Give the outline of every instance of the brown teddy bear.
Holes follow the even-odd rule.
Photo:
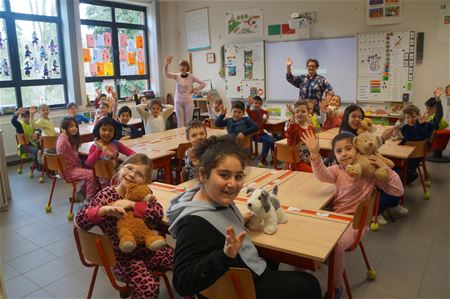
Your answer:
[[[365,119],[361,120],[359,128],[357,130],[357,135],[359,135],[364,132],[367,132],[372,133],[375,129],[375,127],[373,125],[372,119],[370,118],[363,118]]]
[[[117,230],[120,241],[119,247],[122,252],[128,253],[133,251],[137,245],[145,244],[146,248],[152,251],[155,251],[163,247],[167,244],[165,240],[162,236],[158,236],[151,230],[147,226],[143,218],[135,217],[133,211],[131,210],[124,216],[117,221]],[[125,198],[132,201],[139,202],[143,201],[150,202],[152,196],[152,192],[147,185],[137,185],[128,190]]]
[[[353,177],[360,176],[368,177],[369,178],[375,175],[376,178],[380,180],[386,180],[388,176],[387,170],[384,168],[378,168],[374,165],[370,163],[369,156],[374,155],[380,157],[391,169],[395,164],[390,160],[384,157],[378,153],[378,149],[382,144],[381,138],[367,132],[365,132],[353,138],[353,145],[358,152],[355,162],[351,165],[347,165],[346,171],[349,175]]]

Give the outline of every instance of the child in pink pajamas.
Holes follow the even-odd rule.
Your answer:
[[[95,194],[97,190],[97,186],[93,171],[82,167],[80,161],[78,154],[78,149],[80,145],[80,137],[78,124],[75,118],[71,117],[65,117],[61,124],[61,133],[57,139],[56,150],[57,154],[62,155],[64,158],[66,166],[65,174],[69,180],[83,180],[84,182],[77,194],[77,199],[81,201],[87,196],[88,199],[92,198]]]
[[[354,215],[360,202],[361,202],[371,194],[375,186],[387,193],[394,196],[401,196],[404,191],[402,183],[397,173],[390,169],[378,156],[372,156],[369,158],[372,164],[384,168],[388,171],[388,180],[381,182],[375,178],[357,177],[352,177],[348,175],[345,169],[347,165],[351,164],[355,161],[357,152],[352,143],[354,136],[352,133],[347,132],[337,135],[332,142],[332,147],[337,160],[339,164],[331,166],[327,168],[324,164],[320,156],[319,149],[319,140],[310,132],[305,132],[302,137],[302,141],[306,144],[310,151],[310,160],[314,175],[321,181],[334,184],[336,185],[336,193],[331,205],[334,212]],[[357,230],[355,230],[350,225],[339,241],[335,250],[336,270],[337,287],[335,291],[335,298],[339,299],[342,293],[343,277],[345,262],[344,258],[345,252],[353,243],[356,237]]]
[[[122,253],[119,248],[119,240],[116,227],[117,219],[125,215],[126,210],[133,210],[136,217],[143,218],[147,225],[152,226],[160,223],[163,216],[163,209],[154,196],[149,203],[143,202],[133,202],[123,198],[129,188],[136,184],[151,183],[152,161],[144,154],[134,154],[122,163],[121,167],[117,174],[119,183],[115,186],[109,186],[100,191],[87,205],[80,209],[75,219],[78,226],[84,230],[89,230],[95,225],[99,226],[103,233],[111,240],[117,261],[114,271],[118,278],[129,285],[133,292],[133,298],[159,298],[159,277],[151,272],[156,271],[164,272],[173,270],[173,248],[165,247],[153,252],[142,246],[136,248],[132,253]]]
[[[164,74],[166,78],[176,80],[176,89],[174,101],[178,127],[184,127],[192,120],[193,114],[194,103],[192,97],[192,93],[202,90],[206,86],[205,82],[197,78],[193,74],[188,73],[190,70],[190,66],[187,60],[182,60],[179,65],[179,69],[180,73],[176,74],[168,72],[168,66],[172,63],[173,57],[169,56],[166,60],[164,70]],[[193,86],[194,82],[200,85],[194,89]]]

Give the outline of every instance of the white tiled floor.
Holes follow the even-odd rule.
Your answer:
[[[346,268],[352,285],[355,298],[450,298],[449,202],[450,186],[450,164],[428,163],[431,174],[430,201],[423,200],[419,181],[406,188],[407,196],[405,205],[410,209],[409,215],[397,219],[395,223],[390,223],[382,227],[379,232],[369,232],[364,241],[368,255],[373,267],[377,270],[377,278],[374,282],[366,280],[366,271],[359,249],[347,254]],[[47,215],[44,211],[51,183],[39,184],[37,178],[29,179],[25,170],[23,175],[16,174],[16,166],[8,168],[13,197],[8,211],[0,214],[1,242],[1,260],[8,298],[85,298],[92,271],[82,266],[79,260],[72,234],[72,224],[66,218],[69,206],[68,195],[71,187],[59,181],[54,195],[53,212]],[[94,292],[94,298],[119,298],[118,293],[111,287],[104,274],[100,271]],[[327,268],[324,264],[316,274],[325,290],[326,284]],[[160,298],[167,298],[167,293],[162,283]]]

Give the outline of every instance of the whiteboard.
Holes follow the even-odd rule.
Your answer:
[[[408,32],[368,33],[358,35],[358,101],[409,101],[413,92],[413,80],[415,57],[415,31]]]
[[[333,38],[282,42],[266,43],[266,79],[267,99],[270,101],[293,101],[298,99],[299,90],[286,80],[286,66],[285,62],[288,56],[293,60],[292,71],[294,75],[306,74],[306,61],[310,58],[318,59],[320,66],[317,71],[318,75],[323,75],[329,82],[332,86],[336,94],[341,96],[342,102],[351,103],[355,102],[356,96],[356,61],[357,57],[356,50],[356,37],[343,37],[341,38]]]
[[[244,99],[251,95],[257,95],[264,99],[266,97],[265,92],[264,56],[264,42],[257,42],[253,43],[233,44],[225,45],[225,76],[226,98],[237,98]]]
[[[199,50],[206,49],[211,47],[210,42],[209,29],[208,12],[208,8],[204,8],[196,10],[185,12],[185,19],[187,42],[187,47],[189,51]]]

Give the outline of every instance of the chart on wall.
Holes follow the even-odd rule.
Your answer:
[[[233,44],[225,45],[225,72],[226,94],[227,98],[246,98],[251,95],[255,96],[258,95],[264,99],[266,94],[265,89],[264,56],[264,42],[254,42],[256,43]]]
[[[415,45],[416,36],[414,31],[408,32],[368,33],[358,35],[358,77],[357,92],[359,101],[409,101],[413,92]]]

